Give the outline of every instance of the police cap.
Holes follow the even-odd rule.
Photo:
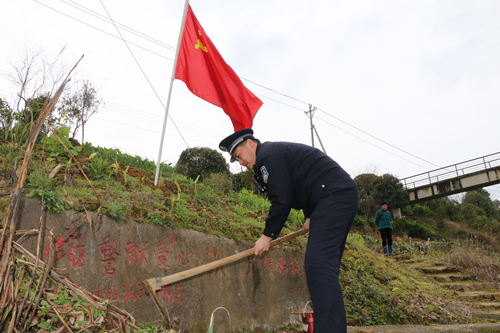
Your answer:
[[[243,129],[232,134],[227,137],[220,142],[219,147],[221,150],[229,153],[231,157],[231,162],[234,162],[233,154],[238,145],[239,145],[248,139],[254,139],[253,134],[253,129]]]

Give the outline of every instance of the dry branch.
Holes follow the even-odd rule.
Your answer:
[[[105,307],[101,305],[105,300],[76,285],[68,279],[55,272],[51,264],[47,264],[40,260],[40,248],[43,237],[45,211],[42,207],[39,230],[24,231],[24,234],[33,233],[38,233],[36,256],[29,252],[18,243],[13,240],[14,235],[21,233],[15,231],[18,210],[30,157],[35,145],[36,140],[47,117],[55,106],[70,78],[69,77],[80,61],[80,59],[67,76],[57,91],[51,99],[47,98],[42,108],[35,125],[31,128],[22,165],[18,170],[18,182],[12,194],[12,198],[0,233],[0,332],[24,332],[30,329],[30,324],[38,310],[38,305],[43,295],[66,329],[72,332],[70,328],[61,317],[54,304],[49,298],[45,290],[49,280],[49,276],[64,287],[70,290],[87,302],[93,307],[106,312],[107,317],[112,319],[108,323],[113,331],[119,327],[123,332],[128,332],[128,328],[139,329],[135,324],[135,320],[129,313],[114,306]],[[31,279],[23,288],[23,298],[21,302],[21,285],[27,271],[32,271]],[[16,260],[13,253],[14,248],[29,259],[31,263],[24,260]],[[36,297],[35,301],[28,300],[28,293],[33,287]],[[52,245],[49,257],[49,263],[53,262],[55,250]],[[89,181],[75,157],[70,154],[84,176]],[[18,269],[16,275],[14,268],[22,263],[22,269]],[[101,203],[101,200],[91,183],[90,185]],[[35,278],[38,274],[42,281],[37,282]],[[23,320],[19,320],[22,316]]]
[[[135,320],[130,313],[109,303],[107,308],[101,305],[105,300],[93,294],[84,288],[76,286],[72,281],[51,269],[50,272],[51,277],[57,282],[72,291],[87,302],[96,309],[105,311],[118,320],[118,322],[122,322],[131,327],[137,330],[139,327],[135,325]],[[36,256],[29,252],[18,243],[14,242],[12,247],[32,261],[36,260]],[[41,260],[39,260],[39,269],[47,270],[49,266]]]
[[[69,76],[79,63],[77,62],[50,101],[49,98],[46,99],[35,125],[30,132],[22,165],[19,171],[19,176],[16,188],[13,193],[11,202],[6,215],[4,226],[0,240],[0,253],[2,253],[2,258],[0,261],[0,288],[2,288],[6,273],[7,264],[11,258],[11,251],[18,209],[28,165],[29,159],[36,142],[36,139],[47,117],[55,106],[63,91],[67,83],[70,81]]]

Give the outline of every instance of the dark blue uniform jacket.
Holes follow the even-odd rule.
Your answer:
[[[318,200],[323,196],[331,193],[334,188],[342,188],[356,186],[350,176],[333,160],[318,149],[302,144],[286,142],[266,142],[258,144],[256,152],[256,163],[254,167],[254,172],[267,186],[268,195],[271,205],[265,223],[264,235],[274,238],[278,237],[291,209],[302,209],[306,218],[310,217]]]

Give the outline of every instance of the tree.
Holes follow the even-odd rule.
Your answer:
[[[0,138],[5,141],[24,143],[28,138],[29,132],[37,119],[47,98],[45,94],[40,95],[26,100],[26,108],[19,112],[15,112],[6,101],[0,99]],[[48,129],[49,128],[43,127],[40,132],[37,138],[37,142],[47,135]],[[45,120],[52,126],[53,126],[56,121],[55,117],[50,113]]]
[[[1,134],[0,136],[2,140],[7,140],[8,136],[8,132],[12,123],[13,119],[13,111],[9,104],[7,102],[0,98],[0,128]]]
[[[406,191],[403,186],[396,177],[390,174],[385,174],[380,176],[370,173],[365,174],[360,174],[353,179],[357,183],[360,195],[360,208],[365,216],[368,218],[373,215],[378,210],[380,201],[388,201],[391,208],[402,208],[408,204],[408,196]]]
[[[19,88],[18,99],[15,103],[17,112],[28,109],[27,102],[42,94],[42,92],[48,92],[44,95],[51,96],[57,86],[59,86],[68,70],[69,66],[62,58],[62,54],[65,48],[65,46],[53,60],[49,60],[49,58],[42,49],[28,48],[24,49],[24,54],[19,55],[21,60],[17,63],[11,64],[15,72],[9,75],[9,77],[12,83]]]
[[[408,196],[407,192],[399,181],[396,177],[390,174],[385,174],[378,177],[374,182],[375,189],[374,198],[377,202],[388,201],[390,206],[393,208],[401,208],[408,205]]]
[[[13,68],[13,72],[9,74],[10,81],[19,89],[16,99],[12,101],[11,107],[6,101],[2,101],[1,112],[0,110],[2,139],[14,142],[24,142],[27,140],[29,131],[37,119],[44,102],[50,96],[52,96],[55,90],[63,80],[70,66],[62,59],[62,55],[64,48],[54,57],[48,57],[43,49],[27,48],[20,55],[20,59],[18,63],[11,63]],[[38,140],[45,136],[48,130],[43,127],[37,139]],[[54,117],[51,115],[46,119],[51,126],[56,122]]]
[[[221,153],[215,150],[205,147],[195,147],[193,148],[188,148],[182,152],[176,165],[176,171],[194,180],[199,176],[200,176],[202,180],[210,175],[210,174],[215,173],[229,174],[229,167]]]
[[[74,125],[74,129],[72,135],[73,140],[81,126],[82,130],[82,145],[84,142],[84,129],[85,125],[92,115],[98,112],[103,99],[97,98],[97,90],[91,85],[90,81],[85,80],[81,86],[71,96],[65,96],[62,100],[62,104],[58,109],[58,110],[67,125]]]
[[[477,189],[472,191],[468,191],[465,195],[462,201],[462,205],[470,204],[480,208],[485,211],[485,215],[491,218],[495,218],[497,210],[496,211],[494,202],[490,198],[490,193],[483,189]]]
[[[360,208],[363,213],[366,217],[373,215],[377,211],[378,207],[374,199],[375,187],[374,183],[378,176],[372,173],[364,173],[366,174],[361,174],[355,177],[354,180],[358,186],[360,197]]]

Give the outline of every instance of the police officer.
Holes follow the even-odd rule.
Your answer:
[[[254,180],[259,188],[266,190],[271,204],[262,235],[255,243],[255,255],[260,255],[269,250],[271,241],[278,237],[291,209],[302,209],[305,217],[304,228],[309,229],[309,236],[305,256],[305,269],[310,294],[314,309],[314,333],[347,332],[345,311],[342,292],[338,277],[340,264],[347,236],[357,211],[359,201],[358,186],[345,171],[333,160],[318,149],[302,144],[287,142],[261,142],[253,137],[253,129],[245,129],[234,133],[222,140],[219,147],[230,154],[232,162],[236,161],[247,168],[255,170]]]

